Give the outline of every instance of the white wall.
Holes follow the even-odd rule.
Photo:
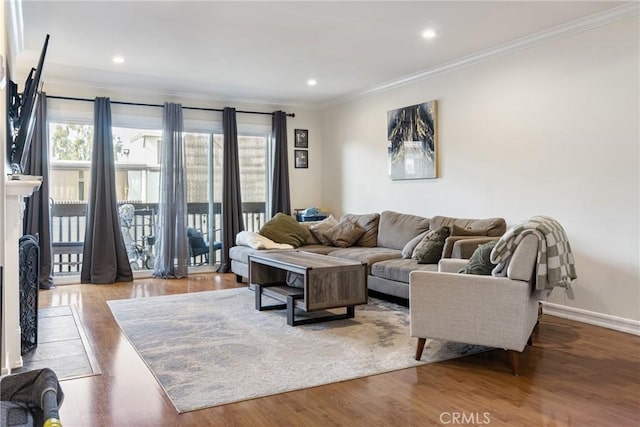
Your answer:
[[[201,95],[196,97],[155,94],[141,91],[137,92],[130,89],[115,88],[90,87],[83,85],[71,85],[45,81],[44,90],[50,95],[91,98],[98,96],[108,96],[113,101],[122,101],[158,104],[165,102],[181,102],[184,106],[214,108],[233,107],[239,110],[260,111],[269,112],[279,110],[295,113],[295,117],[287,120],[291,200],[291,209],[304,208],[319,204],[321,191],[320,164],[322,155],[320,142],[321,130],[319,115],[316,110],[297,106],[291,106],[252,104],[229,101],[203,100]],[[113,104],[112,109],[113,122],[115,126],[149,126],[161,129],[162,110],[158,108],[148,107],[122,106]],[[55,119],[83,119],[90,123],[93,116],[93,104],[88,102],[66,101],[50,99],[48,103],[49,116]],[[185,128],[192,130],[206,130],[216,127],[221,129],[222,113],[184,110]],[[294,169],[294,132],[296,128],[309,130],[309,169]],[[238,130],[271,129],[271,116],[243,114],[237,114]]]
[[[639,23],[637,16],[632,18],[405,86],[361,98],[326,110],[323,117],[322,201],[334,214],[393,210],[426,216],[441,215],[478,218],[500,216],[513,224],[539,214],[552,216],[561,222],[568,234],[576,259],[579,278],[574,286],[575,300],[568,300],[562,290],[555,290],[549,301],[633,320],[640,320],[639,186],[639,116]],[[389,110],[433,100],[439,100],[439,156],[440,178],[432,180],[392,181],[387,177],[386,114]]]

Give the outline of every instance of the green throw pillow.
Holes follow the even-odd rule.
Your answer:
[[[498,241],[493,241],[479,245],[472,255],[467,264],[459,273],[465,274],[486,275],[491,275],[492,270],[494,269],[496,265],[491,263],[490,259],[490,255],[497,242]]]
[[[296,248],[302,245],[310,236],[310,231],[305,227],[301,225],[291,216],[281,213],[277,213],[273,218],[265,223],[259,231],[259,234],[272,240],[277,243],[289,244]]]
[[[437,264],[441,258],[446,239],[450,236],[450,227],[444,226],[426,234],[424,238],[416,247],[411,258],[418,260],[418,264]]]

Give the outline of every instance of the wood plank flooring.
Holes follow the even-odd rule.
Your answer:
[[[499,425],[518,426],[640,426],[640,337],[545,315],[534,337],[534,344],[520,355],[520,377],[511,376],[506,352],[498,350],[487,353],[409,369],[182,414],[178,414],[151,373],[121,332],[105,301],[240,287],[232,274],[197,274],[183,280],[146,279],[112,285],[70,285],[39,293],[41,307],[75,304],[103,374],[62,382],[66,397],[60,413],[65,427],[78,426],[359,426]]]

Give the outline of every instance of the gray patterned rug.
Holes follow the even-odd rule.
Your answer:
[[[416,339],[409,336],[408,308],[371,298],[368,305],[356,307],[355,318],[293,327],[287,326],[285,310],[256,312],[253,292],[243,288],[108,302],[115,318],[133,346],[148,366],[180,413],[270,395],[417,366],[480,352],[485,348],[434,340],[428,341],[421,362],[414,360]]]

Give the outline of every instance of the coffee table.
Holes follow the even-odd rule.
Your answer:
[[[367,303],[367,267],[366,263],[299,251],[289,251],[285,252],[263,253],[249,256],[249,283],[254,286],[256,310],[287,309],[287,324],[293,326],[324,321],[353,318],[355,313],[354,306]],[[318,311],[341,307],[346,307],[346,314],[332,314],[296,320],[295,308],[308,312]],[[283,303],[265,306],[262,305],[262,295],[266,295]]]

